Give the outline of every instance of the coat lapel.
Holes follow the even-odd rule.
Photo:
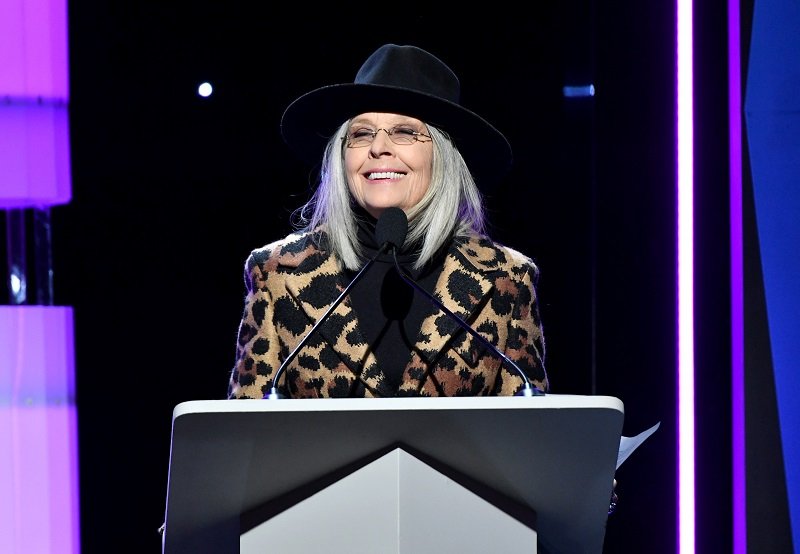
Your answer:
[[[342,360],[336,371],[336,379],[347,378],[351,391],[355,380],[358,375],[368,388],[378,388],[380,379],[376,371],[377,366],[375,357],[369,350],[348,297],[344,297],[326,319],[315,331],[331,346],[333,350]],[[295,271],[287,275],[285,285],[288,293],[307,316],[312,325],[316,325],[336,301],[349,283],[339,269],[336,259],[327,252],[317,249],[313,256],[308,256],[295,266]],[[310,330],[295,339],[292,343],[296,346]]]
[[[473,237],[456,241],[448,252],[441,274],[436,283],[434,294],[446,308],[469,325],[488,300],[493,287],[492,273],[498,269],[497,251],[488,244]],[[421,392],[427,395],[438,395],[433,383],[427,376],[429,370],[443,354],[446,349],[453,349],[470,365],[474,363],[470,360],[469,347],[473,339],[465,332],[461,332],[461,325],[436,307],[434,312],[422,322],[421,332],[409,365],[406,370],[404,389],[412,387],[422,387]]]

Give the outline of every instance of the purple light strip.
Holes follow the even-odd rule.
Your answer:
[[[694,368],[693,221],[693,41],[692,0],[678,0],[677,5],[677,229],[678,255],[677,279],[678,345],[678,495],[678,541],[680,554],[693,553],[695,548],[695,503]]]
[[[744,379],[744,300],[742,202],[742,151],[740,9],[739,0],[728,0],[729,138],[730,206],[731,305],[732,409],[732,448],[733,554],[747,554],[745,455],[745,402]]]

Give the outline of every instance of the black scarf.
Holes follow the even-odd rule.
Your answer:
[[[391,252],[380,255],[350,292],[350,300],[365,338],[376,357],[379,367],[385,374],[391,387],[395,389],[400,385],[404,368],[410,360],[412,347],[417,341],[423,319],[438,309],[424,296],[403,280],[396,270]],[[406,274],[427,291],[432,292],[442,269],[447,248],[441,250],[432,261],[419,270],[411,268],[417,256],[418,244],[411,244],[403,247],[397,255],[398,263]],[[372,259],[379,249],[374,237],[376,219],[361,210],[358,222],[358,238],[366,259]],[[351,280],[356,272],[350,272]]]

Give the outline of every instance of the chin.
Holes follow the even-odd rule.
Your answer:
[[[397,207],[406,211],[405,207],[397,203],[384,203],[386,204],[372,205],[368,205],[363,208],[372,215],[377,218],[383,211],[389,208]]]

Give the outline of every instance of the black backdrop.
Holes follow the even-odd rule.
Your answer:
[[[619,510],[608,520],[606,552],[674,552],[676,548],[676,324],[674,4],[624,2],[598,7],[588,0],[574,0],[524,13],[392,16],[359,9],[359,15],[290,16],[236,2],[135,3],[70,6],[71,123],[74,198],[52,211],[56,303],[75,307],[82,539],[84,553],[107,552],[110,545],[125,545],[138,552],[160,551],[157,529],[164,514],[172,409],[179,401],[224,398],[243,298],[242,267],[248,251],[289,232],[289,213],[306,199],[314,175],[293,159],[279,138],[279,118],[289,101],[316,86],[351,81],[361,62],[382,42],[413,43],[439,55],[462,78],[462,102],[498,126],[512,142],[516,161],[511,175],[486,198],[494,237],[532,256],[541,267],[540,293],[553,393],[617,395],[626,405],[625,435],[633,435],[660,420],[663,426],[618,472]],[[597,89],[595,98],[563,98],[562,86],[592,83]],[[213,97],[198,98],[195,87],[205,79],[215,84]],[[712,485],[724,489],[726,471],[709,471]],[[729,445],[723,432],[712,447],[724,454]],[[707,200],[715,210],[721,206],[717,192]]]

